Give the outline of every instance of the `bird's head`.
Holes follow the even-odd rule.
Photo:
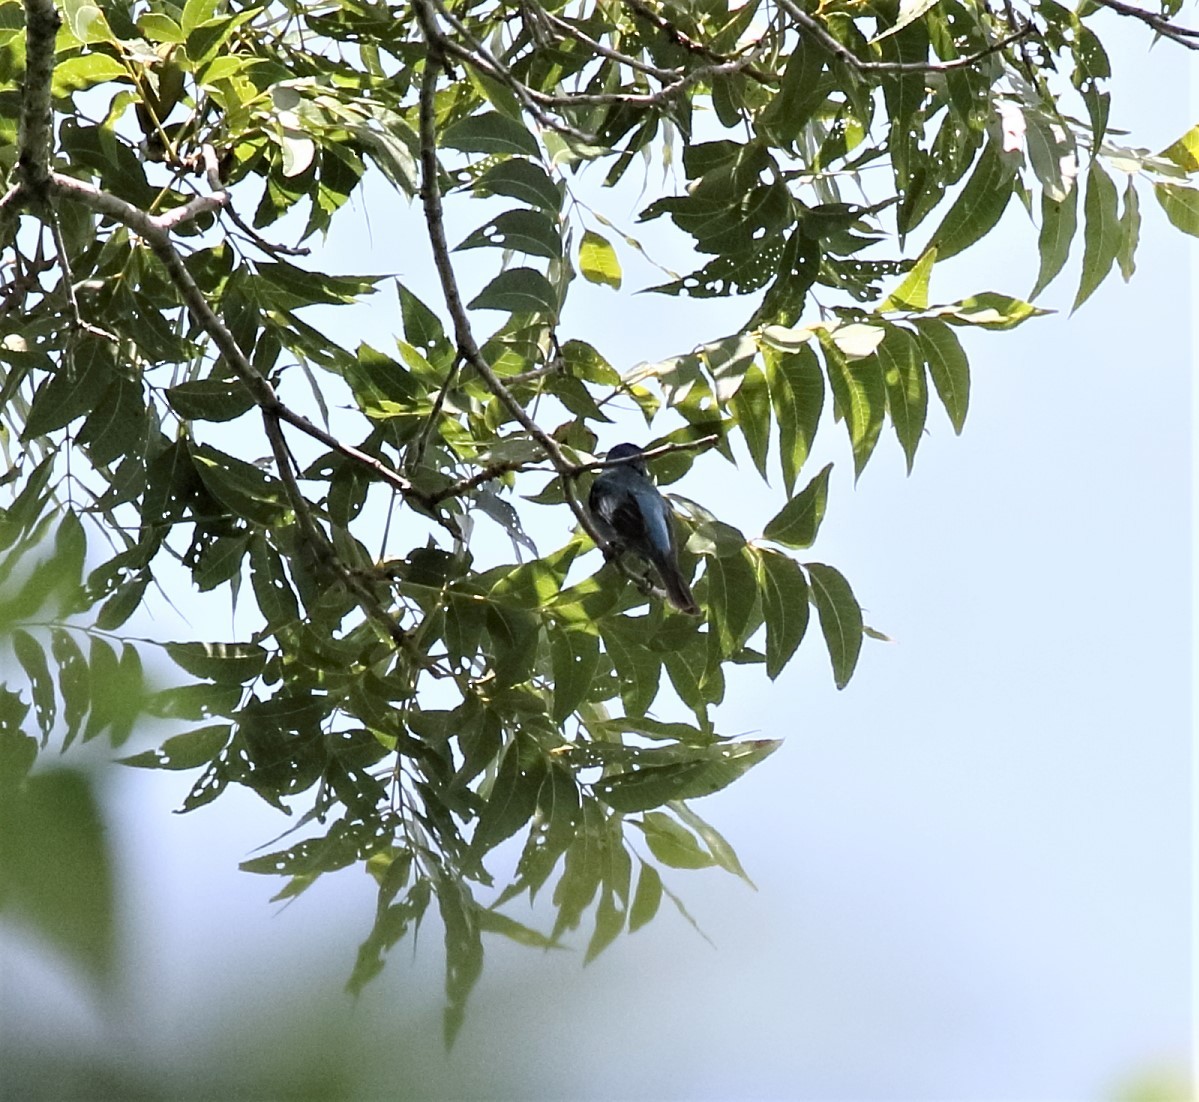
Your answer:
[[[633,468],[643,474],[648,474],[644,460],[640,458],[642,454],[642,449],[633,443],[622,443],[615,446],[608,451],[606,458],[610,461],[614,460],[629,459],[630,461],[621,465]]]

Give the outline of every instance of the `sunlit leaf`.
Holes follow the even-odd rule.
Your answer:
[[[619,291],[622,281],[621,267],[615,251],[610,242],[600,234],[589,229],[584,232],[579,251],[579,270],[589,282],[608,286]]]

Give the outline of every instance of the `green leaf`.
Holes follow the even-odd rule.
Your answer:
[[[1041,207],[1042,219],[1038,242],[1040,265],[1036,283],[1029,297],[1034,300],[1059,274],[1067,261],[1077,226],[1077,210],[1078,188],[1072,188],[1060,202],[1053,200],[1046,191],[1042,196]]]
[[[275,631],[295,624],[299,619],[299,608],[297,599],[284,570],[282,559],[262,534],[256,534],[250,543],[250,569],[252,586],[259,609],[266,621],[268,630]]]
[[[651,810],[639,821],[633,821],[642,831],[653,855],[664,864],[674,868],[693,869],[710,867],[716,863],[711,855],[705,851],[693,834],[665,813]],[[657,895],[661,896],[661,883],[659,877]]]
[[[105,54],[89,53],[62,61],[54,69],[51,93],[56,97],[65,97],[77,92],[108,81],[121,80],[132,83],[132,79],[125,66],[115,59]]]
[[[1154,193],[1169,220],[1175,227],[1192,236],[1199,236],[1199,189],[1165,183],[1154,183]]]
[[[760,556],[759,582],[766,629],[766,669],[769,679],[775,680],[794,654],[807,630],[809,618],[809,595],[807,582],[797,563],[789,557],[764,548]]]
[[[970,385],[970,376],[967,358],[956,335],[948,325],[936,319],[919,319],[915,321],[921,351],[924,356],[936,390],[956,433],[961,433],[968,410]]]
[[[619,936],[624,927],[625,909],[617,903],[615,896],[605,885],[596,912],[596,923],[584,957],[584,965],[590,963]]]
[[[886,404],[886,391],[879,363],[876,357],[849,361],[829,336],[823,330],[820,335],[829,382],[839,414],[845,420],[853,450],[855,478],[860,476],[876,445],[882,426]]]
[[[1069,195],[1077,193],[1076,180],[1079,168],[1076,142],[1073,135],[1063,122],[1036,111],[1027,110],[1022,114],[1027,124],[1026,139],[1029,156],[1035,175],[1042,185],[1042,203],[1061,204]]]
[[[1083,264],[1081,282],[1072,308],[1075,312],[1091,295],[1107,276],[1119,252],[1121,239],[1117,189],[1097,160],[1092,160],[1088,176],[1084,205],[1085,219]]]
[[[518,944],[533,948],[548,949],[562,948],[550,938],[496,910],[487,908],[479,908],[476,912],[476,921],[480,930],[489,933],[496,933]]]
[[[824,102],[831,90],[830,84],[822,78],[824,68],[831,60],[828,50],[814,36],[803,34],[791,53],[784,71],[779,91],[761,114],[759,125],[781,143],[789,145],[799,134]]]
[[[90,680],[88,664],[79,646],[67,631],[54,626],[51,630],[51,651],[59,670],[59,691],[63,700],[63,716],[67,728],[63,741],[63,749],[69,747],[76,737],[90,704]]]
[[[936,247],[938,259],[943,261],[976,243],[994,228],[1005,210],[1013,190],[1015,171],[1013,162],[1001,153],[997,141],[988,141],[969,179],[930,240],[930,247]]]
[[[210,378],[181,384],[166,389],[166,398],[172,408],[183,418],[219,422],[229,421],[241,416],[253,407],[255,403],[247,388],[238,379],[222,379]]]
[[[793,492],[797,476],[807,458],[818,427],[824,400],[824,383],[818,358],[810,346],[803,345],[793,352],[783,352],[769,347],[763,350],[771,401],[779,434],[780,461],[784,483],[788,496]]]
[[[62,7],[68,26],[77,39],[86,44],[98,42],[117,42],[102,11],[90,0],[63,0]]]
[[[671,810],[679,817],[680,821],[695,831],[704,842],[715,861],[720,867],[744,880],[752,888],[756,888],[742,866],[733,848],[719,832],[684,803],[676,801],[670,804]]]
[[[1124,208],[1120,223],[1120,242],[1117,257],[1123,279],[1129,281],[1135,271],[1135,252],[1139,242],[1141,223],[1138,194],[1134,184],[1134,180],[1131,175],[1127,182],[1124,199]]]
[[[180,24],[169,16],[158,12],[148,11],[142,13],[137,20],[137,27],[141,34],[145,36],[150,42],[165,42],[175,44],[181,44],[185,41],[186,36]]]
[[[553,705],[552,718],[555,724],[562,724],[576,710],[586,697],[591,687],[599,661],[599,639],[594,633],[581,630],[558,629],[550,631],[551,656],[553,672]]]
[[[181,27],[186,34],[190,34],[195,28],[213,18],[220,6],[221,0],[186,0],[181,15]]]
[[[618,616],[601,620],[599,624],[606,652],[612,660],[620,679],[621,695],[626,712],[631,715],[643,715],[649,708],[657,694],[663,658],[651,652],[644,645],[644,620]]]
[[[896,22],[884,30],[876,34],[869,40],[871,45],[898,33],[938,4],[941,0],[900,0]]]
[[[207,444],[193,445],[189,449],[196,471],[207,490],[224,506],[237,515],[264,527],[274,526],[281,522],[289,508],[283,484],[257,467],[219,451]]]
[[[614,248],[608,240],[596,232],[589,229],[584,232],[579,251],[579,268],[585,279],[592,283],[605,285],[619,291],[622,281],[621,267]]]
[[[738,652],[757,625],[758,596],[756,576],[750,548],[742,548],[738,554],[708,557],[706,570],[707,586],[706,603],[721,655],[729,657]]]
[[[927,413],[928,397],[923,358],[920,354],[917,342],[907,330],[892,326],[879,348],[878,354],[887,391],[888,407],[895,430],[906,457],[908,474],[911,473],[915,454],[923,433]]]
[[[473,309],[493,309],[515,314],[545,314],[556,320],[558,307],[557,295],[547,279],[539,272],[531,268],[519,267],[506,270],[491,281],[469,305]]]
[[[447,999],[443,1025],[446,1047],[452,1044],[464,1020],[466,1001],[482,971],[483,955],[479,926],[475,918],[478,910],[465,884],[456,880],[444,879],[437,882],[437,898],[444,928],[444,941],[446,960],[445,986]]]
[[[650,922],[657,914],[663,893],[661,878],[656,868],[646,862],[642,862],[636,890],[629,912],[628,920],[630,933],[634,932]]]
[[[562,191],[539,164],[522,158],[504,159],[491,168],[474,186],[477,193],[505,195],[541,208],[552,214],[556,214],[562,205]]]
[[[1050,311],[1035,307],[1025,301],[1006,295],[994,292],[982,292],[946,307],[939,308],[938,314],[951,324],[979,326],[986,329],[1003,330],[1014,328],[1030,317],[1047,315]]]
[[[927,308],[929,300],[929,280],[938,255],[937,247],[933,246],[926,249],[903,280],[880,305],[876,310],[881,313],[892,311],[919,311]]]
[[[92,778],[86,773],[53,768],[28,777],[18,792],[6,791],[0,802],[0,894],[9,908],[22,913],[45,942],[66,954],[98,979],[110,973],[115,960],[116,909],[111,857],[108,844],[112,836],[106,827]]]
[[[489,111],[462,119],[449,128],[441,137],[440,145],[465,152],[509,154],[524,154],[534,158],[539,156],[540,150],[536,139],[522,124],[497,112]]]
[[[770,394],[766,374],[753,362],[747,369],[742,382],[729,403],[729,408],[742,432],[752,460],[763,479],[767,479],[767,465],[771,426],[771,409]]]
[[[614,810],[624,813],[643,811],[658,807],[672,800],[697,798],[711,794],[727,786],[775,750],[781,744],[775,740],[755,740],[721,744],[711,748],[703,758],[671,765],[651,766],[635,771],[618,773],[595,782],[593,789],[596,795]]]
[[[143,448],[148,427],[144,394],[141,384],[119,375],[112,383],[96,408],[86,419],[76,438],[79,443],[87,446],[92,463],[99,465],[109,464],[130,454],[138,454]]]
[[[1199,172],[1199,124],[1192,127],[1176,141],[1161,151],[1159,155],[1171,161],[1189,174]]]
[[[516,209],[503,212],[475,231],[456,247],[456,251],[485,247],[496,247],[519,252],[529,255],[557,259],[562,255],[562,243],[559,225],[540,210]]]
[[[471,844],[473,850],[480,855],[490,850],[524,826],[529,820],[537,805],[538,794],[547,776],[546,763],[538,748],[529,741],[518,737],[510,743],[501,761],[493,783],[488,791]]]
[[[117,759],[121,763],[132,767],[176,770],[193,769],[207,764],[218,756],[231,737],[231,727],[227,724],[218,724],[196,729],[168,738],[159,749]]]
[[[46,745],[54,725],[57,713],[57,702],[53,682],[43,647],[26,632],[20,629],[14,629],[11,637],[14,653],[30,681],[31,693],[36,720],[42,733],[42,747]]]
[[[185,643],[167,643],[166,650],[175,663],[192,675],[224,685],[241,685],[255,678],[262,672],[269,653],[259,645],[248,643],[217,643],[189,642]]]
[[[843,689],[852,676],[860,653],[863,631],[861,610],[849,584],[841,573],[831,566],[817,563],[803,564],[808,574],[812,600],[816,607],[833,668],[835,682],[838,689]]]
[[[57,369],[38,386],[21,435],[23,440],[50,433],[67,425],[77,418],[96,409],[116,378],[115,359],[111,345],[101,339],[88,336],[78,340],[58,364]]]
[[[833,466],[830,462],[817,474],[800,493],[790,500],[767,524],[763,534],[765,538],[790,547],[803,548],[810,547],[815,540],[826,509],[829,477]]]

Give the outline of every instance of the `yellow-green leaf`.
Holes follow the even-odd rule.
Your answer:
[[[605,285],[619,290],[622,282],[622,272],[615,250],[608,240],[592,230],[585,230],[579,250],[579,268],[584,277],[590,282]]]

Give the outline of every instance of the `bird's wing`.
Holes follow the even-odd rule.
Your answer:
[[[673,552],[673,538],[670,525],[670,507],[657,489],[647,482],[644,486],[639,486],[633,491],[639,502],[638,512],[642,520],[644,534],[650,546],[661,556],[670,556]]]
[[[622,543],[634,544],[643,543],[647,536],[646,523],[636,498],[623,486],[609,486],[596,481],[589,500],[592,512],[605,523]]]

